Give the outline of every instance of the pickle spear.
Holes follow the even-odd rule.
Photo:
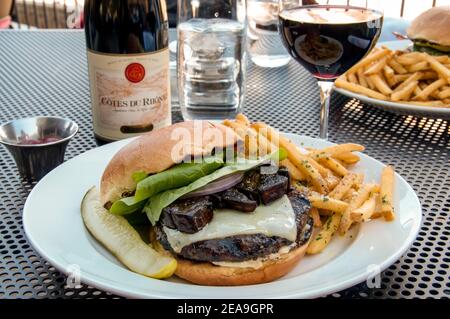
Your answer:
[[[93,186],[83,198],[81,206],[81,212],[84,223],[91,234],[122,262],[126,266],[134,272],[150,277],[160,279],[170,277],[174,272],[178,264],[175,259],[161,254],[154,250],[142,240],[138,233],[127,221],[124,217],[109,213],[100,203],[98,190]]]

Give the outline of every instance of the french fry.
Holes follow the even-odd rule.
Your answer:
[[[408,72],[412,73],[420,71],[425,71],[431,68],[427,61],[423,61],[406,67],[408,71]]]
[[[245,153],[248,157],[252,158],[253,157],[257,157],[258,153],[258,144],[256,131],[253,130],[249,127],[247,127],[243,124],[239,122],[227,120],[223,120],[223,124],[231,128],[244,140],[245,144]]]
[[[329,197],[339,200],[341,200],[344,196],[352,187],[356,181],[357,175],[352,173],[350,173],[345,176],[345,177],[341,179],[340,183],[329,193]]]
[[[355,74],[356,73],[351,73],[347,75],[348,79],[348,81],[355,84],[359,84],[358,80]]]
[[[298,191],[306,196],[314,196],[319,197],[323,195],[315,191],[310,188],[299,183],[294,183],[294,186]]]
[[[406,86],[400,90],[395,92],[391,95],[391,100],[393,101],[408,100],[411,96],[415,89],[418,88],[418,81],[414,81],[412,82],[411,82]]]
[[[309,160],[305,159],[306,160],[301,160],[297,157],[292,157],[293,162],[304,174],[308,176],[307,180],[310,181],[315,188],[318,192],[324,194],[328,192],[328,185],[325,179],[321,176],[320,172],[311,165]]]
[[[330,216],[334,214],[333,212],[328,210],[318,209],[319,215],[322,216]]]
[[[350,203],[356,196],[358,192],[355,188],[350,188],[345,194],[342,199],[342,201],[347,202],[345,203]]]
[[[237,114],[235,118],[237,122],[239,122],[245,125],[245,126],[249,126],[250,125],[250,121],[249,120],[244,114],[240,113],[238,114]]]
[[[368,85],[368,87],[369,89],[375,91],[376,93],[375,88],[376,90],[375,86],[371,80],[370,77],[366,77],[365,79]]]
[[[310,202],[312,207],[329,210],[335,212],[342,214],[348,207],[350,205],[342,201],[323,195],[319,196],[315,195],[310,195],[308,198]]]
[[[373,193],[369,198],[369,199],[364,202],[360,207],[356,209],[351,213],[352,215],[352,219],[358,222],[366,222],[370,220],[375,212],[377,204],[377,202],[379,199],[379,194],[375,193]]]
[[[278,134],[275,130],[264,123],[260,122],[252,123],[251,127],[255,128],[259,132],[260,132],[272,142],[273,144],[278,145],[287,151],[289,160],[307,176],[311,181],[311,182],[320,193],[324,194],[328,192],[327,184],[318,170],[314,166],[311,161],[308,157],[300,153],[298,149],[294,144]]]
[[[360,68],[356,73],[357,75],[359,84],[364,87],[369,88],[369,85],[367,81],[365,76],[364,75],[364,69]]]
[[[396,85],[397,83],[395,79],[395,72],[390,66],[386,65],[385,65],[383,69],[383,73],[390,87],[392,87]]]
[[[445,78],[448,83],[450,83],[450,69],[448,69],[442,64],[434,57],[430,55],[426,54],[423,54],[422,57],[430,64],[431,68],[432,68],[444,78]]]
[[[383,216],[382,215],[382,214],[378,212],[376,212],[372,215],[371,219],[377,219]]]
[[[381,179],[380,194],[381,212],[387,221],[391,221],[395,219],[393,204],[393,200],[394,178],[394,170],[392,166],[386,166],[382,172]]]
[[[447,88],[438,93],[438,95],[439,99],[443,100],[449,98],[450,98],[450,88]]]
[[[380,75],[381,74],[375,74],[370,76],[371,81],[373,82],[375,86],[381,93],[385,95],[389,95],[392,93],[392,89],[391,89]]]
[[[438,89],[433,91],[429,96],[430,99],[439,100],[439,94],[443,87],[443,86],[439,88]]]
[[[331,170],[319,164],[315,159],[311,158],[308,159],[308,160],[311,165],[322,175],[322,177],[326,178],[328,175],[332,174]]]
[[[442,64],[450,63],[449,62],[449,56],[444,55],[442,56],[434,56],[434,59]]]
[[[319,159],[328,157],[332,157],[345,153],[359,151],[364,151],[365,147],[359,144],[351,143],[346,143],[328,147],[323,149],[320,149],[310,152],[309,156],[314,159]]]
[[[348,70],[347,73],[348,74],[356,72],[359,69],[367,66],[389,54],[391,52],[387,49],[383,49],[374,52],[370,54],[364,59],[359,62]]]
[[[358,192],[356,196],[352,199],[348,205],[347,209],[343,212],[341,221],[339,227],[339,232],[342,236],[345,234],[352,224],[353,222],[351,214],[355,209],[359,207],[368,199],[369,195],[373,192],[377,185],[375,184],[365,184]]]
[[[334,159],[330,157],[320,158],[320,163],[321,163],[326,167],[338,175],[342,177],[347,175],[348,173],[347,169],[344,166]]]
[[[400,83],[401,83],[408,79],[412,74],[408,73],[404,74],[396,74],[394,75],[394,79],[398,85],[399,82]]]
[[[340,180],[341,179],[333,174],[329,174],[329,175],[325,177],[329,191],[331,191],[339,184]]]
[[[305,175],[288,159],[286,159],[282,161],[279,164],[287,168],[291,176],[294,180],[301,181],[305,181],[306,179]]]
[[[422,91],[420,87],[419,86],[418,84],[414,89],[414,90],[413,92],[415,96],[419,95]]]
[[[395,59],[390,59],[392,60],[388,61],[388,65],[393,69],[394,69],[396,73],[400,74],[400,75],[408,73],[408,71]]]
[[[426,72],[422,72],[421,80],[434,80],[439,78],[439,74],[437,72],[433,71],[424,71]]]
[[[245,128],[241,125],[237,123],[234,121],[227,119],[226,119],[221,123],[224,125],[232,129],[242,138],[245,136]]]
[[[420,56],[419,55],[413,56],[405,54],[405,55],[398,56],[396,57],[396,61],[404,66],[407,66],[416,64],[421,62],[422,60]]]
[[[360,173],[351,173],[357,176],[356,177],[351,189],[345,194],[342,200],[348,202],[349,202],[349,199],[353,198],[362,187],[363,185],[364,178],[364,174]]]
[[[401,53],[400,56],[402,56],[404,58],[411,59],[415,59],[413,58],[419,59],[421,54],[420,52],[414,52],[416,51],[410,52],[397,51]]]
[[[363,74],[367,76],[377,74],[381,72],[386,65],[387,61],[387,60],[389,56],[385,56],[385,57],[379,60],[369,67]]]
[[[361,94],[377,99],[383,100],[387,100],[387,96],[384,95],[378,92],[360,85],[354,84],[341,79],[337,79],[335,83],[336,87],[340,88],[357,93]],[[372,84],[373,83],[371,77],[367,78],[370,79]]]
[[[319,213],[317,208],[313,207],[310,210],[311,217],[313,218],[314,226],[317,227],[322,227],[322,224]]]
[[[269,154],[279,149],[278,148],[278,147],[267,139],[264,135],[259,132],[257,132],[257,141],[259,148],[259,153],[260,155],[264,155]]]
[[[441,87],[445,85],[447,82],[447,80],[441,79],[439,79],[434,82],[426,87],[427,88],[424,88],[420,94],[414,97],[414,100],[426,100],[430,94],[437,90]]]
[[[362,173],[356,173],[356,176],[355,185],[357,189],[360,189],[362,184],[364,180],[364,174]]]
[[[307,249],[307,254],[316,254],[322,252],[324,248],[328,245],[332,237],[338,228],[341,218],[341,214],[333,213],[327,220],[323,226],[322,230],[313,238],[309,245]]]
[[[417,72],[412,74],[398,86],[395,88],[394,92],[397,92],[403,89],[407,86],[412,82],[419,81],[421,78],[422,74],[421,72]]]
[[[357,155],[353,153],[349,152],[346,153],[338,154],[333,155],[332,157],[349,165],[357,163],[360,161],[360,157]]]

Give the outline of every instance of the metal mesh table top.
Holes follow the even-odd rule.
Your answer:
[[[351,141],[365,145],[367,154],[385,163],[393,164],[418,194],[423,207],[424,221],[416,241],[403,257],[381,274],[381,288],[369,289],[364,283],[330,296],[347,298],[351,297],[366,298],[419,297],[448,298],[450,294],[450,169],[450,126],[447,121],[394,115],[337,95],[332,100],[330,131],[330,140],[339,143]],[[6,31],[0,33],[0,123],[16,118],[40,115],[58,115],[74,119],[80,126],[80,132],[69,145],[66,154],[66,160],[97,146],[92,131],[84,37],[81,31],[40,31],[22,32]],[[115,296],[85,285],[80,288],[66,288],[65,277],[36,253],[28,242],[23,230],[21,217],[24,203],[34,184],[20,180],[13,160],[5,148],[0,147],[0,298],[110,298]],[[319,92],[314,79],[296,63],[292,62],[288,66],[277,69],[265,69],[249,66],[245,113],[252,119],[264,121],[283,131],[314,136],[318,136],[319,102]],[[181,114],[174,106],[174,121],[181,121]]]

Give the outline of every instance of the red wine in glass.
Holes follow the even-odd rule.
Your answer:
[[[292,56],[300,63],[314,76],[321,81],[334,80],[349,69],[364,57],[375,45],[380,35],[383,17],[382,13],[365,8],[337,5],[321,5],[319,6],[305,6],[281,11],[279,18],[280,30],[284,44]]]

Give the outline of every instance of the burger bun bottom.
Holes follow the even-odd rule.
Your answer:
[[[271,259],[264,261],[262,267],[256,269],[252,268],[218,266],[207,262],[194,262],[184,259],[182,259],[172,256],[177,259],[178,264],[175,275],[190,282],[201,285],[214,286],[228,286],[251,285],[269,282],[279,278],[285,275],[291,271],[305,254],[309,242],[305,244],[279,256],[279,258]],[[158,241],[153,240],[153,247],[161,253],[172,255],[171,253],[164,249]]]

